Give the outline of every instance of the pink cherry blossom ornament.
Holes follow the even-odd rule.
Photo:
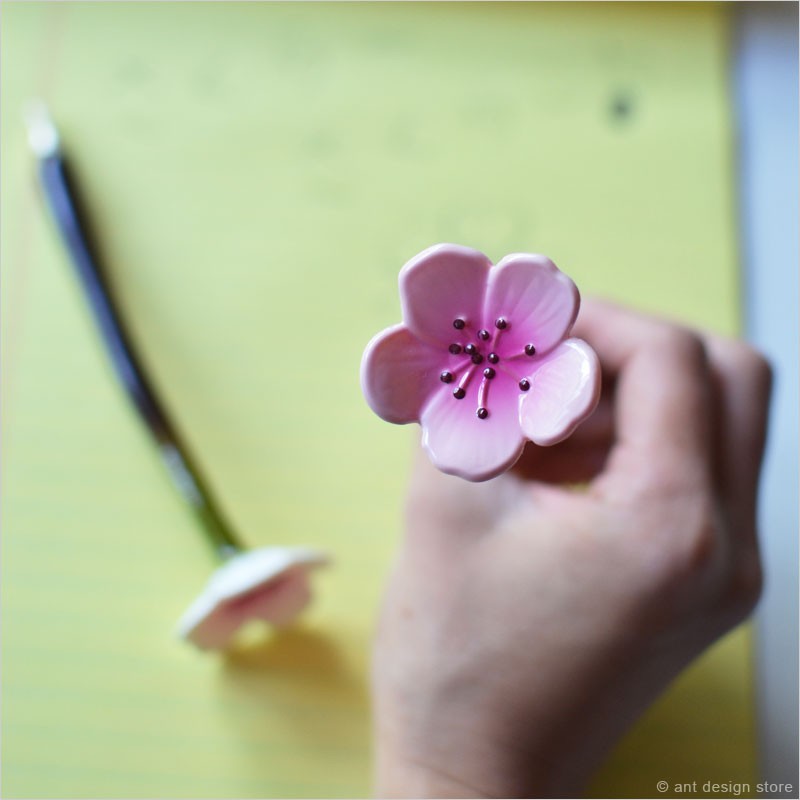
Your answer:
[[[403,322],[376,335],[367,346],[361,363],[361,386],[368,404],[377,415],[393,424],[421,423],[423,445],[434,465],[443,472],[474,481],[486,481],[508,470],[519,459],[527,440],[546,447],[566,439],[595,408],[600,394],[600,367],[595,353],[583,340],[568,337],[579,311],[580,297],[576,285],[544,255],[510,254],[494,266],[482,252],[458,245],[440,244],[423,251],[404,266],[399,277]]]
[[[278,627],[286,626],[307,606],[311,598],[309,572],[328,563],[327,554],[309,548],[272,546],[241,552],[233,556],[213,573],[202,593],[186,611],[178,624],[178,635],[204,650],[224,649],[228,646],[239,629],[250,620],[261,620]]]

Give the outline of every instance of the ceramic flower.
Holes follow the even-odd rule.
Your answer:
[[[305,548],[266,547],[237,554],[215,571],[202,593],[184,614],[178,624],[178,634],[202,649],[224,649],[242,625],[252,619],[260,619],[280,627],[289,623],[310,601],[309,571],[328,563],[327,556],[321,552]]]
[[[600,393],[600,368],[594,351],[581,339],[568,338],[579,309],[580,297],[575,284],[543,255],[510,254],[494,265],[479,250],[443,243],[423,251],[404,266],[399,277],[403,322],[376,335],[366,348],[361,365],[361,388],[370,407],[380,417],[395,424],[421,423],[423,445],[433,463],[443,472],[474,481],[488,480],[511,468],[521,454],[527,439],[543,447],[563,440],[595,409]]]

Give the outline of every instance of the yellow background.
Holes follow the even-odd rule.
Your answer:
[[[605,295],[729,333],[738,326],[727,8],[693,4],[38,4],[2,4],[2,263],[4,483],[2,500],[3,793],[19,797],[363,796],[369,793],[368,648],[382,582],[400,530],[400,508],[413,431],[385,425],[367,411],[356,380],[361,350],[373,333],[399,319],[395,274],[407,259],[432,243],[451,240],[479,248],[496,260],[511,250],[547,252],[589,294]],[[171,638],[174,622],[204,582],[214,563],[107,364],[71,269],[36,194],[21,118],[22,103],[33,94],[48,100],[81,179],[113,282],[143,352],[225,507],[250,544],[310,544],[331,549],[338,564],[317,580],[318,601],[301,626],[261,645],[250,641],[226,657],[203,656]],[[596,796],[652,796],[656,781],[755,780],[748,640],[740,631],[709,652],[633,730],[595,781]]]

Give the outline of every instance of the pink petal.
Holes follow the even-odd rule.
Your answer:
[[[458,331],[453,328],[453,321],[461,317],[473,333],[482,327],[482,313],[486,282],[491,263],[485,255],[474,249],[452,244],[440,244],[427,249],[408,262],[400,272],[399,281],[403,318],[408,327],[420,338],[433,344],[444,345],[459,341]]]
[[[445,351],[438,351],[421,341],[403,325],[397,325],[380,333],[371,340],[364,353],[361,366],[361,384],[363,393],[371,409],[384,420],[398,424],[403,424],[419,420],[422,408],[434,390],[440,385],[439,373],[448,362],[449,354]]]
[[[547,258],[540,255],[512,254],[503,258],[490,273],[485,306],[487,324],[501,316],[509,321],[509,326],[502,334],[501,343],[502,353],[508,356],[515,353],[522,353],[527,344],[533,344],[537,352],[543,355],[557,345],[569,332],[577,316],[580,299],[576,285]]]
[[[589,345],[579,339],[571,338],[563,342],[543,358],[536,360],[533,372],[530,377],[531,389],[523,398],[520,411],[520,420],[524,434],[535,443],[544,446],[552,445],[568,437],[583,420],[590,415],[596,406],[600,395],[600,369],[597,357]]]
[[[310,581],[306,572],[302,570],[290,575],[270,592],[261,599],[260,608],[254,610],[253,616],[259,617],[276,626],[283,626],[289,624],[311,601]]]
[[[310,598],[308,572],[327,563],[328,557],[320,551],[299,547],[264,547],[236,554],[213,573],[202,593],[185,612],[178,624],[178,634],[202,649],[221,649],[227,646],[238,629],[250,619],[261,618],[278,625],[286,624],[305,606]]]
[[[224,649],[244,622],[246,618],[226,613],[218,607],[208,609],[207,613],[201,617],[191,629],[182,634],[186,639],[190,641],[197,647],[204,650]]]
[[[522,453],[524,441],[519,422],[520,391],[512,377],[499,372],[490,383],[488,397],[485,402],[490,414],[486,419],[479,419],[476,413],[478,406],[478,391],[482,378],[482,369],[476,369],[463,400],[453,398],[453,384],[443,385],[423,411],[421,421],[423,432],[422,444],[435,466],[443,472],[474,481],[483,481],[497,476],[512,466]]]
[[[205,615],[192,630],[189,639],[201,649],[222,649],[227,646],[240,627],[250,620],[261,619],[280,627],[289,624],[311,601],[310,583],[306,567],[298,567],[251,590],[246,594],[237,596],[225,601],[220,601],[215,608]]]

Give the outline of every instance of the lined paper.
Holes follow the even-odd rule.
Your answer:
[[[600,294],[727,333],[738,328],[725,8],[698,4],[2,4],[2,305],[4,475],[2,512],[3,792],[14,797],[358,797],[370,794],[368,651],[382,584],[401,529],[402,493],[415,433],[379,422],[360,398],[357,372],[363,346],[375,332],[399,319],[396,273],[407,259],[436,241],[474,245],[495,259],[514,251],[545,252],[573,277],[585,294]],[[113,377],[70,269],[35,191],[20,118],[23,101],[43,96],[60,126],[92,212],[112,281],[155,379],[232,520],[249,543],[326,546],[338,563],[316,581],[318,600],[299,627],[270,639],[250,638],[226,658],[202,656],[172,638],[173,625],[215,564]],[[738,631],[686,672],[619,747],[592,787],[596,796],[651,796],[657,779],[753,781],[754,765],[748,637]]]

